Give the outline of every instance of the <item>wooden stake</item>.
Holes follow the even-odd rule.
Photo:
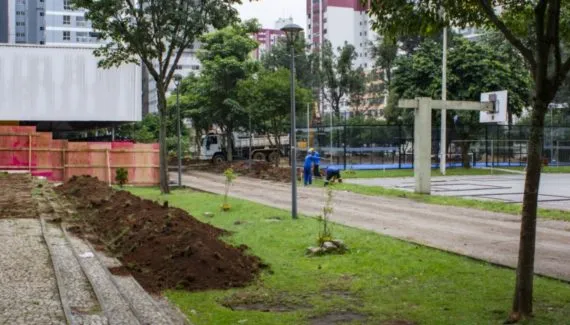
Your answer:
[[[108,184],[111,185],[112,185],[111,180],[111,173],[110,158],[110,154],[108,148],[106,151],[106,163],[108,178]]]
[[[28,148],[28,168],[30,173],[31,173],[32,167],[32,134],[28,134],[29,145]]]

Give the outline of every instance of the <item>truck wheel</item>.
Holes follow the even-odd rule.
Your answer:
[[[225,160],[225,159],[224,155],[220,154],[216,154],[212,159],[212,162],[216,165],[223,163]]]
[[[278,161],[280,157],[280,155],[278,151],[274,151],[270,153],[268,157],[269,162],[274,163]]]
[[[266,156],[265,153],[258,151],[260,152],[254,152],[253,155],[253,160],[259,160],[264,161],[266,160]]]

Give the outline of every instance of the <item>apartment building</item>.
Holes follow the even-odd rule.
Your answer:
[[[98,33],[94,31],[89,21],[85,19],[85,10],[74,10],[71,5],[71,0],[1,0],[0,5],[0,42],[7,43],[44,44],[63,46],[70,45],[92,44],[105,43],[99,37]]]
[[[378,73],[374,70],[375,60],[372,54],[372,45],[378,41],[379,36],[372,28],[372,22],[367,12],[367,8],[361,4],[360,0],[307,0],[306,4],[307,18],[307,41],[314,52],[322,47],[324,41],[330,42],[334,50],[348,44],[355,46],[357,56],[353,66],[363,68],[367,75],[372,76]],[[382,117],[386,97],[386,93],[378,93],[374,90],[379,88],[378,81],[370,81],[368,85],[370,91],[365,97],[365,103],[359,108],[349,107],[347,97],[341,103],[341,115],[350,116],[357,111],[371,117]],[[331,111],[326,102],[321,99],[320,112],[326,112]]]

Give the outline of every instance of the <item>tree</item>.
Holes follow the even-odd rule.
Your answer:
[[[238,82],[252,76],[259,68],[259,63],[252,60],[250,54],[259,44],[249,36],[260,28],[256,20],[251,20],[215,31],[206,35],[201,38],[202,47],[198,53],[198,57],[201,61],[203,68],[200,75],[190,91],[188,95],[193,98],[195,107],[200,107],[200,114],[207,114],[211,122],[219,127],[225,135],[228,161],[232,161],[233,133],[241,126],[245,125],[247,120],[247,112],[230,103],[238,100]]]
[[[269,142],[276,140],[275,144],[283,153],[283,149],[279,135],[287,133],[287,127],[290,122],[291,94],[290,96],[290,70],[282,68],[275,71],[262,70],[255,77],[251,77],[238,83],[238,94],[239,102],[251,115],[255,131],[262,134],[267,134]],[[300,87],[297,83],[295,91],[296,111],[303,111],[306,104],[311,101],[311,90]],[[279,161],[274,162],[278,165]]]
[[[312,67],[314,63],[312,57],[307,52],[308,45],[304,37],[298,37],[295,42],[295,71],[296,77],[300,85],[305,88],[313,87],[315,83],[315,75]],[[273,71],[284,68],[285,69],[289,69],[291,60],[291,51],[286,38],[279,38],[274,46],[272,46],[270,51],[264,54],[261,58],[261,63],[264,68],[268,70]]]
[[[195,41],[196,37],[204,33],[209,27],[222,28],[237,18],[237,10],[231,6],[240,0],[163,0],[159,1],[147,0],[73,0],[74,6],[87,9],[86,18],[91,22],[94,29],[101,33],[101,38],[108,40],[107,44],[95,50],[95,54],[103,58],[98,64],[102,67],[107,68],[127,63],[143,63],[156,83],[160,121],[160,187],[162,193],[169,193],[166,138],[166,123],[168,112],[166,93],[173,77],[178,62],[184,51]]]
[[[353,69],[353,62],[357,56],[354,46],[346,43],[342,48],[338,48],[338,54],[335,53],[330,42],[325,40],[322,49],[322,64],[321,77],[323,85],[323,97],[330,105],[335,114],[339,117],[341,104],[344,99],[349,103],[358,101],[358,97],[365,87],[365,75],[362,68]]]
[[[449,45],[448,54],[448,82],[447,87],[450,100],[467,100],[478,101],[481,92],[505,89],[509,91],[509,111],[518,116],[529,103],[530,75],[522,66],[513,64],[513,60],[490,44],[482,42],[476,43],[468,41],[460,37],[453,37]],[[440,44],[428,39],[419,45],[418,49],[413,55],[399,57],[395,62],[396,69],[394,76],[391,95],[398,98],[435,97],[441,97],[441,82],[440,69],[442,61],[442,48]],[[461,149],[463,165],[470,168],[469,154],[471,141],[481,132],[484,126],[479,123],[479,112],[473,111],[455,111],[449,110],[448,126],[455,136]],[[405,115],[401,115],[402,109],[397,109],[397,115],[388,114],[387,118],[392,125],[402,120],[412,124],[412,113],[408,109]],[[440,119],[434,116],[434,122],[438,123]]]
[[[525,61],[534,81],[533,106],[531,113],[531,131],[528,147],[528,158],[522,214],[521,231],[515,293],[509,321],[514,322],[531,316],[533,308],[533,282],[536,229],[537,203],[541,169],[541,151],[544,135],[544,123],[548,105],[553,99],[570,71],[570,58],[567,51],[570,40],[570,2],[559,0],[522,0],[518,1],[502,0],[491,1],[487,0],[441,0],[435,6],[433,1],[401,0],[371,1],[370,13],[375,20],[375,27],[384,34],[397,35],[415,35],[432,33],[445,26],[465,27],[469,26],[484,27],[499,31],[518,50],[520,59]]]

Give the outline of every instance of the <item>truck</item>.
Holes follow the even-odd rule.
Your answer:
[[[245,159],[250,159],[262,161],[275,162],[287,154],[289,147],[289,135],[254,135],[235,133],[233,135],[233,145],[232,152],[234,159],[238,160]],[[226,160],[228,151],[227,146],[228,142],[225,135],[215,132],[210,132],[201,138],[200,160],[211,161],[216,164]],[[282,148],[278,148],[277,141],[278,136]]]
[[[142,74],[141,67],[135,64],[126,64],[108,69],[98,68],[99,58],[94,55],[95,46],[65,46],[10,44],[0,44],[0,120],[7,121],[39,123],[47,125],[58,125],[50,122],[66,122],[73,125],[91,124],[104,122],[109,123],[136,122],[142,120]]]

